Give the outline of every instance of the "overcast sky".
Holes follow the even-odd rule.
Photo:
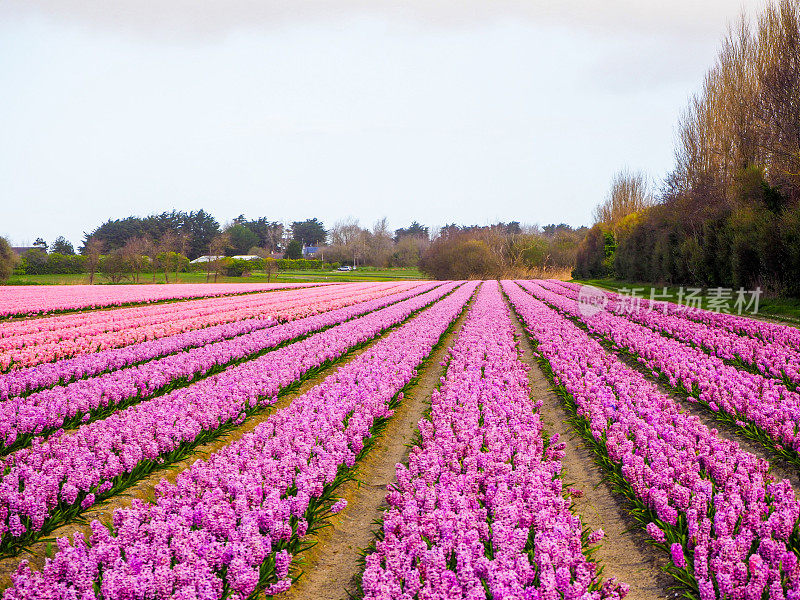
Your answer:
[[[0,232],[16,245],[63,235],[75,243],[107,218],[204,208],[223,223],[240,214],[286,221],[317,217],[330,226],[340,217],[355,216],[366,226],[385,215],[394,229],[415,220],[431,225],[503,222],[589,224],[592,207],[603,198],[613,172],[623,166],[646,171],[657,183],[672,166],[675,126],[690,94],[698,90],[726,28],[743,8],[755,15],[762,1],[632,0],[413,0],[405,2],[326,0],[115,0],[2,0],[0,10]]]

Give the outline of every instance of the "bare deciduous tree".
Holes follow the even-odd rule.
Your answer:
[[[100,267],[100,262],[104,244],[100,239],[92,238],[86,243],[86,266],[89,277],[89,285],[93,284],[95,275]]]
[[[782,0],[767,5],[754,30],[744,15],[724,39],[716,65],[706,75],[701,92],[693,97],[680,122],[676,155],[676,167],[672,180],[679,190],[684,191],[713,183],[713,189],[703,191],[708,202],[725,202],[730,200],[732,182],[737,173],[751,165],[764,166],[772,184],[782,189],[789,187],[795,194],[800,186],[800,2],[796,0]]]
[[[4,281],[8,279],[13,271],[17,257],[10,245],[7,239],[0,237],[0,281]]]
[[[384,217],[374,223],[371,233],[367,239],[367,260],[371,265],[379,267],[384,267],[388,266],[392,253],[394,244],[392,233],[388,225],[388,220]]]
[[[170,252],[174,252],[177,251],[179,244],[178,235],[172,230],[167,230],[162,234],[158,244],[157,253],[158,261],[163,271],[165,278],[165,283],[169,283],[170,262],[167,258]]]
[[[631,214],[639,212],[653,205],[654,199],[646,178],[642,172],[632,172],[626,169],[617,173],[613,178],[611,188],[604,202],[596,207],[594,217],[596,223],[601,223],[613,230],[617,228],[624,218]]]
[[[277,266],[277,262],[274,258],[270,257],[266,257],[264,260],[264,270],[267,276],[268,284],[271,280],[272,276],[276,274],[278,270]]]
[[[140,274],[144,267],[148,248],[148,240],[145,238],[132,238],[126,242],[122,249],[122,256],[124,260],[130,267],[133,273],[134,282],[139,284]]]
[[[210,244],[210,249],[211,259],[207,263],[207,282],[212,271],[214,274],[214,282],[216,283],[219,275],[221,274],[223,266],[223,258],[227,249],[231,246],[230,236],[224,233],[215,237]]]

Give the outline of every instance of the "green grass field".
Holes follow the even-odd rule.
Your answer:
[[[269,278],[269,282],[309,282],[332,281],[340,282],[357,281],[381,281],[426,279],[426,277],[415,268],[378,269],[365,268],[348,272],[315,270],[297,271],[283,271]],[[14,275],[8,280],[8,285],[65,285],[88,284],[88,277],[85,273],[73,275]],[[217,277],[217,283],[266,283],[269,277],[262,271],[257,271],[246,277]],[[178,283],[206,283],[206,273],[179,273]],[[152,274],[140,275],[140,284],[154,283]],[[95,284],[110,284],[109,280],[101,275],[95,275]],[[155,278],[155,283],[165,283],[164,273],[158,273]],[[170,282],[174,282],[174,275],[170,275]],[[120,283],[131,284],[130,279]]]
[[[795,324],[800,323],[800,299],[791,298],[767,297],[762,294],[759,301],[758,314],[754,316],[743,311],[743,316],[753,316],[785,321]],[[635,283],[613,279],[592,279],[590,280],[571,280],[577,283],[586,284],[615,291],[625,288],[631,290],[635,288],[645,288],[644,292],[638,291],[637,296],[649,298],[651,288],[655,289],[655,294],[661,294],[665,286],[648,283]],[[678,296],[680,286],[666,286],[669,297],[665,299],[674,301]],[[701,295],[703,308],[708,308],[708,294],[704,288]],[[693,286],[684,286],[685,289]],[[737,297],[734,291],[733,298]],[[733,300],[730,305],[733,307]],[[656,300],[660,299],[656,295]]]

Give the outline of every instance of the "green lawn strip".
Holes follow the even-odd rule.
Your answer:
[[[418,269],[374,269],[363,268],[355,271],[287,270],[279,273],[279,280],[284,281],[337,281],[341,282],[348,281],[382,281],[427,279]]]
[[[218,276],[216,282],[212,279],[206,282],[206,272],[180,272],[177,283],[203,284],[208,283],[266,283],[370,280],[377,281],[427,279],[417,268],[398,268],[378,269],[370,267],[360,267],[355,271],[340,271],[327,269],[299,270],[289,270],[268,274],[263,270],[252,271],[249,275],[240,277],[228,276]],[[52,275],[12,275],[6,284],[11,286],[30,285],[71,285],[88,284],[88,274],[78,274]],[[149,285],[166,283],[163,273],[157,273],[155,282],[150,272],[142,275],[138,284],[130,281],[115,284],[105,281],[99,282],[95,281],[94,285],[112,286],[119,285]]]

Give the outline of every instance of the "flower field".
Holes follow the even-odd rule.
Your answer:
[[[187,284],[174,284],[167,286],[116,285],[112,287],[88,285],[73,285],[50,288],[42,286],[23,286],[5,287],[0,290],[0,317],[22,317],[40,314],[66,312],[168,301],[231,295],[299,287],[300,289],[311,284],[209,284],[205,285]]]
[[[306,586],[335,576],[320,556],[342,556],[336,577],[347,582],[324,598],[584,600],[688,597],[697,600],[800,600],[800,347],[799,331],[788,326],[659,303],[633,311],[614,293],[596,312],[583,310],[580,286],[557,280],[346,283],[306,286],[173,285],[0,292],[0,399],[0,575],[5,599],[311,598]],[[666,572],[671,583],[655,590],[639,585],[642,569]],[[648,562],[633,569],[616,548],[638,543]],[[363,490],[365,476],[385,466],[377,501]],[[560,410],[572,435],[559,437],[545,416]],[[347,545],[348,527],[366,531],[371,543]],[[597,486],[573,488],[573,476],[597,472]],[[373,459],[391,450],[403,459],[383,465]],[[600,505],[598,485],[610,491],[614,506]],[[409,433],[396,426],[398,418],[415,425]],[[602,527],[624,521],[611,536]]]

